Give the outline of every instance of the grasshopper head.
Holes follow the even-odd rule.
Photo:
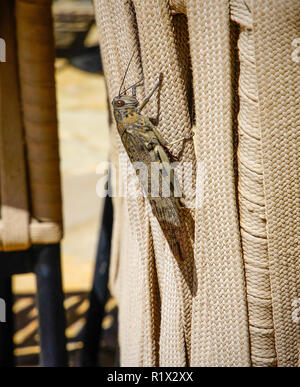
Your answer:
[[[135,96],[123,95],[122,96],[118,96],[113,99],[112,104],[114,108],[115,109],[120,110],[118,109],[128,108],[135,109],[139,104]]]

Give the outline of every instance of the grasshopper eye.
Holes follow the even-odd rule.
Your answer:
[[[121,100],[117,100],[115,103],[115,106],[120,107],[124,106],[125,102]]]

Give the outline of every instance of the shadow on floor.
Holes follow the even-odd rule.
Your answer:
[[[19,294],[14,297],[14,304],[13,309],[15,317],[15,332],[14,337],[15,351],[17,366],[38,366],[39,362],[39,352],[38,313],[34,294]],[[85,292],[66,293],[64,303],[67,319],[66,337],[67,335],[67,346],[70,366],[76,367],[80,365],[80,352],[83,346],[83,333],[86,321],[85,315],[89,307],[89,294]],[[114,298],[109,298],[105,308],[105,315],[102,324],[102,328],[103,334],[99,344],[99,366],[114,366],[118,363],[117,344],[117,331],[118,327],[117,316],[117,307]]]

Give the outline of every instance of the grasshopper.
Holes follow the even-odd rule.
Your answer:
[[[193,136],[187,136],[175,141],[168,143],[162,136],[159,131],[153,124],[148,117],[141,114],[142,110],[162,84],[162,74],[160,74],[158,81],[149,94],[140,105],[136,96],[136,88],[141,85],[143,79],[122,91],[122,89],[133,55],[129,62],[120,87],[118,95],[112,100],[113,111],[120,137],[131,162],[134,163],[139,162],[145,164],[149,173],[146,180],[141,178],[137,171],[140,183],[149,199],[153,213],[157,219],[175,257],[179,261],[184,260],[184,251],[185,247],[183,235],[184,225],[180,215],[181,208],[184,208],[184,201],[183,197],[175,197],[174,192],[178,190],[179,184],[176,177],[172,172],[168,148],[172,144],[192,138]],[[150,167],[152,163],[158,163],[158,168],[162,185],[170,184],[170,193],[169,197],[163,197],[159,189],[160,195],[157,197],[151,197]],[[132,90],[131,96],[125,93],[130,90]]]

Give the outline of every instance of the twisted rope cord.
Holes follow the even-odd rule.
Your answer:
[[[275,366],[277,361],[276,357],[270,281],[267,238],[262,158],[261,131],[259,119],[259,107],[252,21],[252,14],[243,1],[236,0],[231,2],[231,16],[233,20],[240,24],[240,34],[238,44],[240,63],[240,76],[239,83],[240,107],[238,119],[239,127],[238,165],[239,181],[238,185],[241,233],[245,268],[251,350],[251,360],[253,366]]]

